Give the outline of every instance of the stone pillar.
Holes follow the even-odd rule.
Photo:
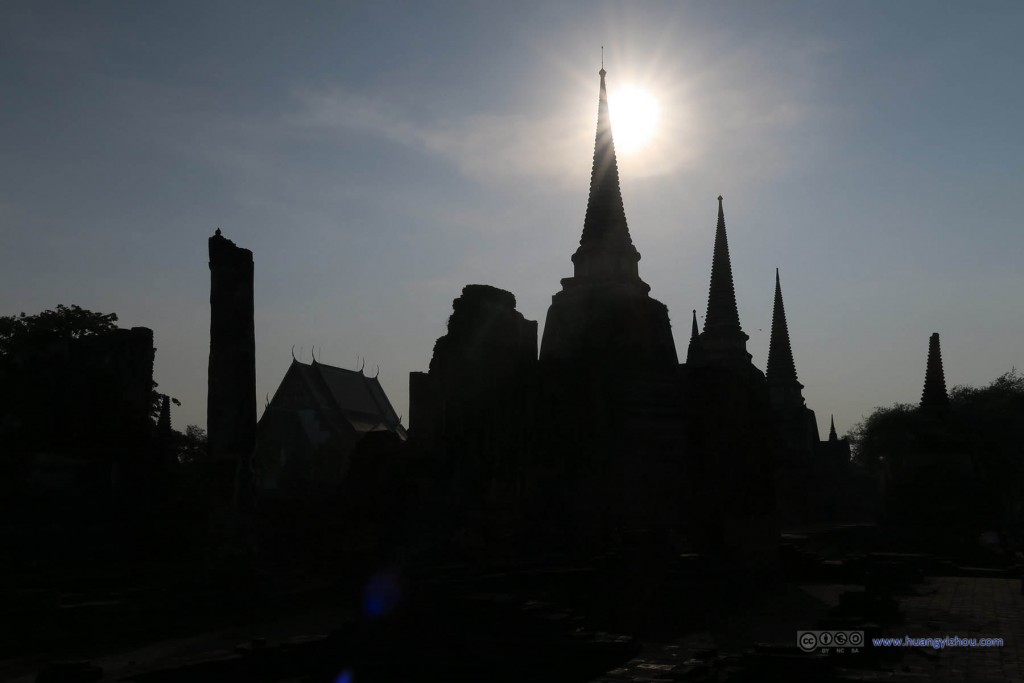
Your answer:
[[[254,265],[252,251],[238,247],[217,229],[216,234],[209,238],[209,263],[211,274],[211,319],[207,421],[209,453],[217,480],[216,484],[222,495],[244,506],[250,498],[252,483],[252,459],[255,448],[256,414],[254,311]]]

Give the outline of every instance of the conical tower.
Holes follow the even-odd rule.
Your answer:
[[[778,269],[776,269],[775,293],[768,358],[766,372],[766,377],[773,406],[778,410],[794,409],[805,405],[802,393],[803,385],[798,381],[791,346],[784,306]]]
[[[628,229],[621,192],[614,142],[608,108],[605,78],[607,72],[602,68],[599,73],[600,81],[597,128],[588,203],[580,245],[572,257],[575,277],[594,280],[609,279],[635,282],[649,291],[649,287],[640,281],[637,267],[640,256],[632,242]]]
[[[737,308],[726,231],[722,196],[718,196],[719,206],[707,310],[701,342],[705,358],[712,361],[749,362],[751,358],[745,347],[748,336],[741,330]]]
[[[940,408],[948,405],[949,401],[945,381],[940,346],[939,333],[935,332],[930,337],[925,381],[920,406],[924,409]]]
[[[700,353],[700,335],[695,308],[692,313],[692,318],[691,335],[688,348],[686,361],[688,364],[698,362]]]
[[[838,442],[838,437],[834,422],[834,414],[830,416],[830,430],[828,440],[830,442]]]
[[[631,239],[624,211],[607,97],[606,72],[602,66],[600,78],[597,128],[587,209],[580,244],[573,256],[574,277],[561,279],[562,290],[553,296],[546,321],[540,352],[541,360],[566,360],[605,364],[669,367],[678,363],[666,306],[648,296],[650,287],[640,279],[638,268],[640,256]]]

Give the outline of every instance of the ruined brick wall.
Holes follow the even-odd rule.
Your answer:
[[[437,340],[428,373],[410,373],[410,444],[434,464],[440,485],[438,518],[451,527],[449,533],[459,536],[461,547],[491,551],[506,544],[510,526],[520,517],[526,467],[522,461],[531,454],[531,411],[536,396],[531,388],[537,362],[537,323],[526,319],[516,308],[513,294],[487,285],[467,285],[454,303],[446,334]]]
[[[537,322],[527,320],[516,308],[515,297],[509,292],[486,285],[467,285],[463,290],[461,296],[453,301],[453,312],[449,319],[447,333],[436,341],[430,367],[431,374],[441,378],[451,393],[470,394],[494,386],[537,359]]]
[[[148,448],[153,425],[150,416],[152,406],[153,372],[155,353],[153,330],[143,327],[134,327],[128,330],[120,329],[105,335],[83,338],[77,341],[72,356],[76,365],[83,368],[94,377],[102,377],[106,386],[104,401],[114,422],[120,426],[120,438],[129,451],[141,451]]]
[[[504,387],[535,365],[537,356],[537,322],[528,320],[515,309],[515,297],[509,292],[486,285],[467,285],[459,298],[453,300],[453,312],[449,319],[447,333],[436,341],[428,374],[412,373],[410,377],[410,429],[415,438],[440,439],[442,435],[463,432],[479,421],[480,397],[500,394]]]
[[[58,340],[24,352],[9,361],[9,373],[4,382],[5,403],[12,408],[6,422],[5,446],[13,452],[51,452],[81,455],[142,455],[149,447],[154,350],[152,329],[135,327],[72,339]]]

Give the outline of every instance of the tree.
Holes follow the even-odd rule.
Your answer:
[[[912,443],[917,408],[913,405],[897,403],[889,407],[877,407],[869,416],[849,430],[848,436],[853,446],[853,461],[870,471],[878,471],[899,457]]]
[[[180,434],[176,455],[177,461],[182,464],[199,463],[204,461],[207,453],[207,434],[205,430],[195,425],[188,425],[185,430],[184,434]]]
[[[59,304],[55,310],[47,310],[34,315],[27,315],[23,312],[16,316],[0,316],[0,357],[10,357],[20,352],[28,351],[48,342],[75,339],[86,336],[99,334],[117,329],[117,317],[115,313],[106,314],[94,312],[75,305],[68,307]]]
[[[939,413],[903,403],[877,409],[850,431],[855,461],[884,478],[886,485],[886,510],[891,516],[917,520],[926,526],[938,517],[960,520],[967,538],[989,529],[1001,529],[1013,544],[1024,539],[1024,376],[1014,368],[984,387],[956,386],[949,391],[949,405]]]

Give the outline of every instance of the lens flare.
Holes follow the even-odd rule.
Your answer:
[[[371,578],[366,587],[363,598],[363,610],[365,615],[371,618],[378,618],[386,616],[395,609],[399,601],[401,592],[398,577],[394,572],[382,572]]]

